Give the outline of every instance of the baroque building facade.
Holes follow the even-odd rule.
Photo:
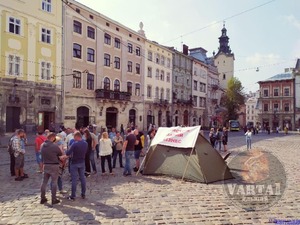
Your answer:
[[[178,126],[180,125],[185,126],[189,126],[193,123],[192,118],[193,103],[192,96],[192,57],[188,56],[188,46],[183,45],[183,52],[179,52],[173,48],[169,48],[172,52],[173,65],[172,76],[172,87],[173,91],[171,112],[173,120],[173,126]]]
[[[206,117],[207,113],[206,106],[207,108],[207,85],[208,69],[208,65],[207,65],[205,56],[206,54],[206,50],[200,47],[200,48],[189,49],[190,54],[193,58],[193,67],[192,84],[192,88],[193,110],[194,108],[193,115],[193,121],[192,125],[198,125],[207,126],[208,121]]]
[[[259,81],[259,89],[260,93],[258,101],[259,101],[259,119],[263,129],[269,128],[274,130],[278,127],[282,129],[286,127],[290,130],[294,130],[295,128],[294,106],[295,80],[291,71],[284,71],[286,73],[278,74],[268,79],[263,81]]]
[[[34,131],[37,126],[40,130],[49,128],[51,122],[58,124],[62,122],[61,80],[61,76],[62,22],[62,2],[58,1],[40,0],[36,1],[26,0],[22,1],[2,1],[0,6],[1,16],[0,27],[1,25],[0,48],[1,53],[0,68],[0,102],[1,106],[0,113],[0,127],[2,131],[8,132],[12,132],[16,129],[22,127],[29,131]]]
[[[158,126],[158,127],[163,126],[171,127],[172,125],[171,105],[172,101],[172,51],[165,47],[160,45],[157,43],[152,41],[146,40],[145,44],[146,54],[147,58],[145,62],[144,87],[144,118],[148,118],[144,121],[145,127],[149,127],[150,124],[154,124]]]
[[[65,110],[64,114],[65,126],[78,127],[93,124],[109,129],[115,126],[118,130],[122,124],[125,127],[130,124],[143,128],[143,104],[144,82],[143,84],[145,38],[143,34],[138,33],[111,19],[75,1],[69,1],[68,5],[64,5],[64,35],[65,46],[64,63],[65,69],[63,74]]]

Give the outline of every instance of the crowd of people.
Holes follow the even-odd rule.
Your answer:
[[[114,175],[114,168],[116,168],[118,159],[120,169],[123,168],[123,176],[130,176],[132,171],[137,172],[140,167],[140,156],[145,154],[156,132],[155,127],[149,128],[147,136],[137,128],[132,126],[124,130],[123,126],[118,132],[114,126],[109,132],[104,130],[100,133],[97,132],[94,126],[90,126],[77,129],[66,128],[62,126],[59,133],[52,132],[48,129],[44,131],[38,131],[35,141],[35,155],[38,168],[37,173],[43,173],[41,185],[41,195],[40,204],[47,203],[46,192],[47,185],[50,179],[51,196],[52,204],[58,204],[60,201],[56,196],[58,190],[62,194],[68,194],[63,188],[63,181],[62,176],[67,170],[71,177],[71,192],[67,199],[71,200],[75,200],[76,196],[77,181],[79,180],[81,184],[81,198],[85,199],[86,191],[86,178],[97,173],[97,160],[95,160],[95,154],[99,161],[102,175]],[[23,129],[18,129],[9,140],[8,149],[10,156],[10,168],[11,176],[15,176],[15,181],[21,181],[29,177],[24,171],[24,164],[25,146],[27,142],[26,135]],[[134,155],[135,167],[131,167],[131,159]],[[125,160],[125,165],[123,162],[123,157]]]
[[[222,151],[222,145],[223,147],[223,151],[226,152],[227,152],[228,136],[228,131],[226,127],[222,127],[224,128],[211,128],[209,134],[209,139],[211,144],[213,148],[217,149],[220,151]]]

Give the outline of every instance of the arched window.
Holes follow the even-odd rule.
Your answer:
[[[164,98],[164,90],[165,89],[161,88],[160,99],[163,100]]]
[[[110,79],[107,77],[105,77],[104,80],[104,89],[106,90],[110,90]]]
[[[164,81],[164,76],[165,78],[164,72],[165,71],[161,70],[161,74],[160,79],[162,81]]]
[[[135,96],[140,96],[140,85],[141,84],[137,83],[135,85]]]
[[[132,82],[127,82],[127,92],[131,94],[132,94]]]
[[[160,88],[156,87],[155,92],[155,98],[158,99],[159,97],[159,89]]]
[[[156,79],[159,80],[159,69],[156,69]]]
[[[119,80],[115,80],[114,83],[114,91],[120,91],[120,81]]]

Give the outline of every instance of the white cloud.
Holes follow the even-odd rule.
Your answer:
[[[293,15],[288,15],[290,16],[286,16],[285,19],[286,21],[295,27],[300,30],[300,20],[299,20]]]

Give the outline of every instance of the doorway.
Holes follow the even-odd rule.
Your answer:
[[[166,117],[167,125],[166,123],[167,127],[171,127],[172,125],[171,116],[170,115],[170,111],[167,111],[166,113]]]
[[[154,118],[153,114],[152,116],[152,112],[153,111],[149,110],[147,116],[147,128],[151,125],[149,124],[153,125],[155,123]]]
[[[117,108],[113,107],[110,107],[106,109],[106,124],[107,130],[111,130],[113,126],[114,127],[117,128],[117,116],[118,112]]]
[[[134,125],[135,128],[136,122],[136,110],[132,109],[130,109],[129,112],[129,123]]]
[[[160,109],[158,112],[158,127],[161,127],[162,125],[162,112]]]
[[[19,107],[7,107],[6,110],[6,132],[14,132],[15,130],[20,128],[20,118],[21,108]]]
[[[55,120],[55,116],[54,112],[48,112],[44,111],[46,112],[39,112],[38,115],[38,131],[45,131],[43,130],[48,129],[50,128],[50,124],[52,120],[55,124],[54,118]]]
[[[188,116],[188,112],[186,109],[184,112],[183,120],[183,124],[184,126],[188,126],[188,120],[189,120]]]
[[[77,110],[77,115],[76,128],[78,129],[82,127],[87,127],[89,124],[89,108],[88,108],[84,106],[80,107],[78,107]]]

